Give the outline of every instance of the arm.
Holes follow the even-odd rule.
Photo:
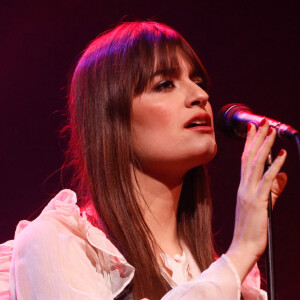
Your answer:
[[[218,260],[211,264],[209,268],[202,273],[194,280],[187,282],[176,287],[166,294],[161,300],[190,300],[194,299],[205,300],[239,300],[240,298],[241,287],[241,283],[237,273],[234,268],[230,260],[226,255],[222,255]]]
[[[227,300],[240,300],[241,284],[247,275],[251,270],[265,249],[267,241],[267,209],[269,192],[272,191],[273,205],[285,186],[287,180],[286,175],[282,173],[278,173],[286,157],[286,152],[284,151],[277,157],[269,170],[264,174],[264,165],[275,139],[275,130],[270,131],[267,122],[256,132],[255,125],[250,124],[250,128],[242,157],[241,180],[238,192],[236,211],[236,216],[234,234],[231,245],[225,256],[223,256],[214,263],[195,280],[186,283],[177,287],[164,296],[162,300],[177,299],[188,300],[192,299]],[[257,299],[266,299],[265,292],[254,298]]]

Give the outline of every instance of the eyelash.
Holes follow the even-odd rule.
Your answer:
[[[208,87],[207,88],[207,83],[203,82],[204,81],[198,81],[200,82],[195,82],[197,85],[205,91],[207,91]]]
[[[166,80],[164,81],[163,81],[157,84],[153,89],[154,91],[159,92],[165,90],[171,89],[175,87],[175,86],[172,80]]]
[[[166,80],[159,83],[155,86],[154,86],[153,90],[156,92],[160,92],[162,91],[171,89],[175,87],[175,85],[173,81],[171,80]],[[205,91],[207,90],[207,86],[205,82],[201,81],[195,81],[195,85],[196,84],[200,87]]]

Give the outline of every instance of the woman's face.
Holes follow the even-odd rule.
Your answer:
[[[209,162],[214,156],[216,152],[216,145],[213,127],[213,119],[212,110],[208,100],[209,96],[201,87],[202,79],[194,73],[191,67],[182,57],[179,57],[180,66],[179,70],[170,70],[169,75],[162,75],[159,69],[142,94],[133,98],[132,107],[132,130],[133,142],[135,154],[144,172],[165,172],[185,172],[192,168]]]

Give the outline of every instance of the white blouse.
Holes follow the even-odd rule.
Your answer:
[[[133,278],[135,269],[125,259],[115,246],[108,240],[103,232],[88,221],[85,213],[81,214],[77,202],[76,194],[70,190],[63,190],[49,202],[39,217],[33,221],[21,221],[18,225],[16,230],[15,239],[0,245],[0,300],[6,300],[10,299],[27,300],[40,299],[44,300],[63,299],[111,300],[120,294]],[[162,300],[173,300],[177,299],[186,300],[196,299],[223,300],[240,300],[241,289],[246,300],[263,300],[268,299],[265,291],[260,290],[260,279],[257,267],[249,274],[241,287],[240,279],[233,265],[227,256],[223,255],[211,265],[208,269],[201,273],[188,248],[182,242],[183,254],[171,257],[166,254],[160,254],[164,264],[171,272],[171,276],[162,265],[161,272],[173,289],[164,296]]]

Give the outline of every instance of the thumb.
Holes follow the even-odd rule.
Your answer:
[[[273,207],[277,199],[282,192],[287,182],[287,174],[283,172],[279,173],[278,173],[273,182],[271,189],[272,195],[273,205]]]

